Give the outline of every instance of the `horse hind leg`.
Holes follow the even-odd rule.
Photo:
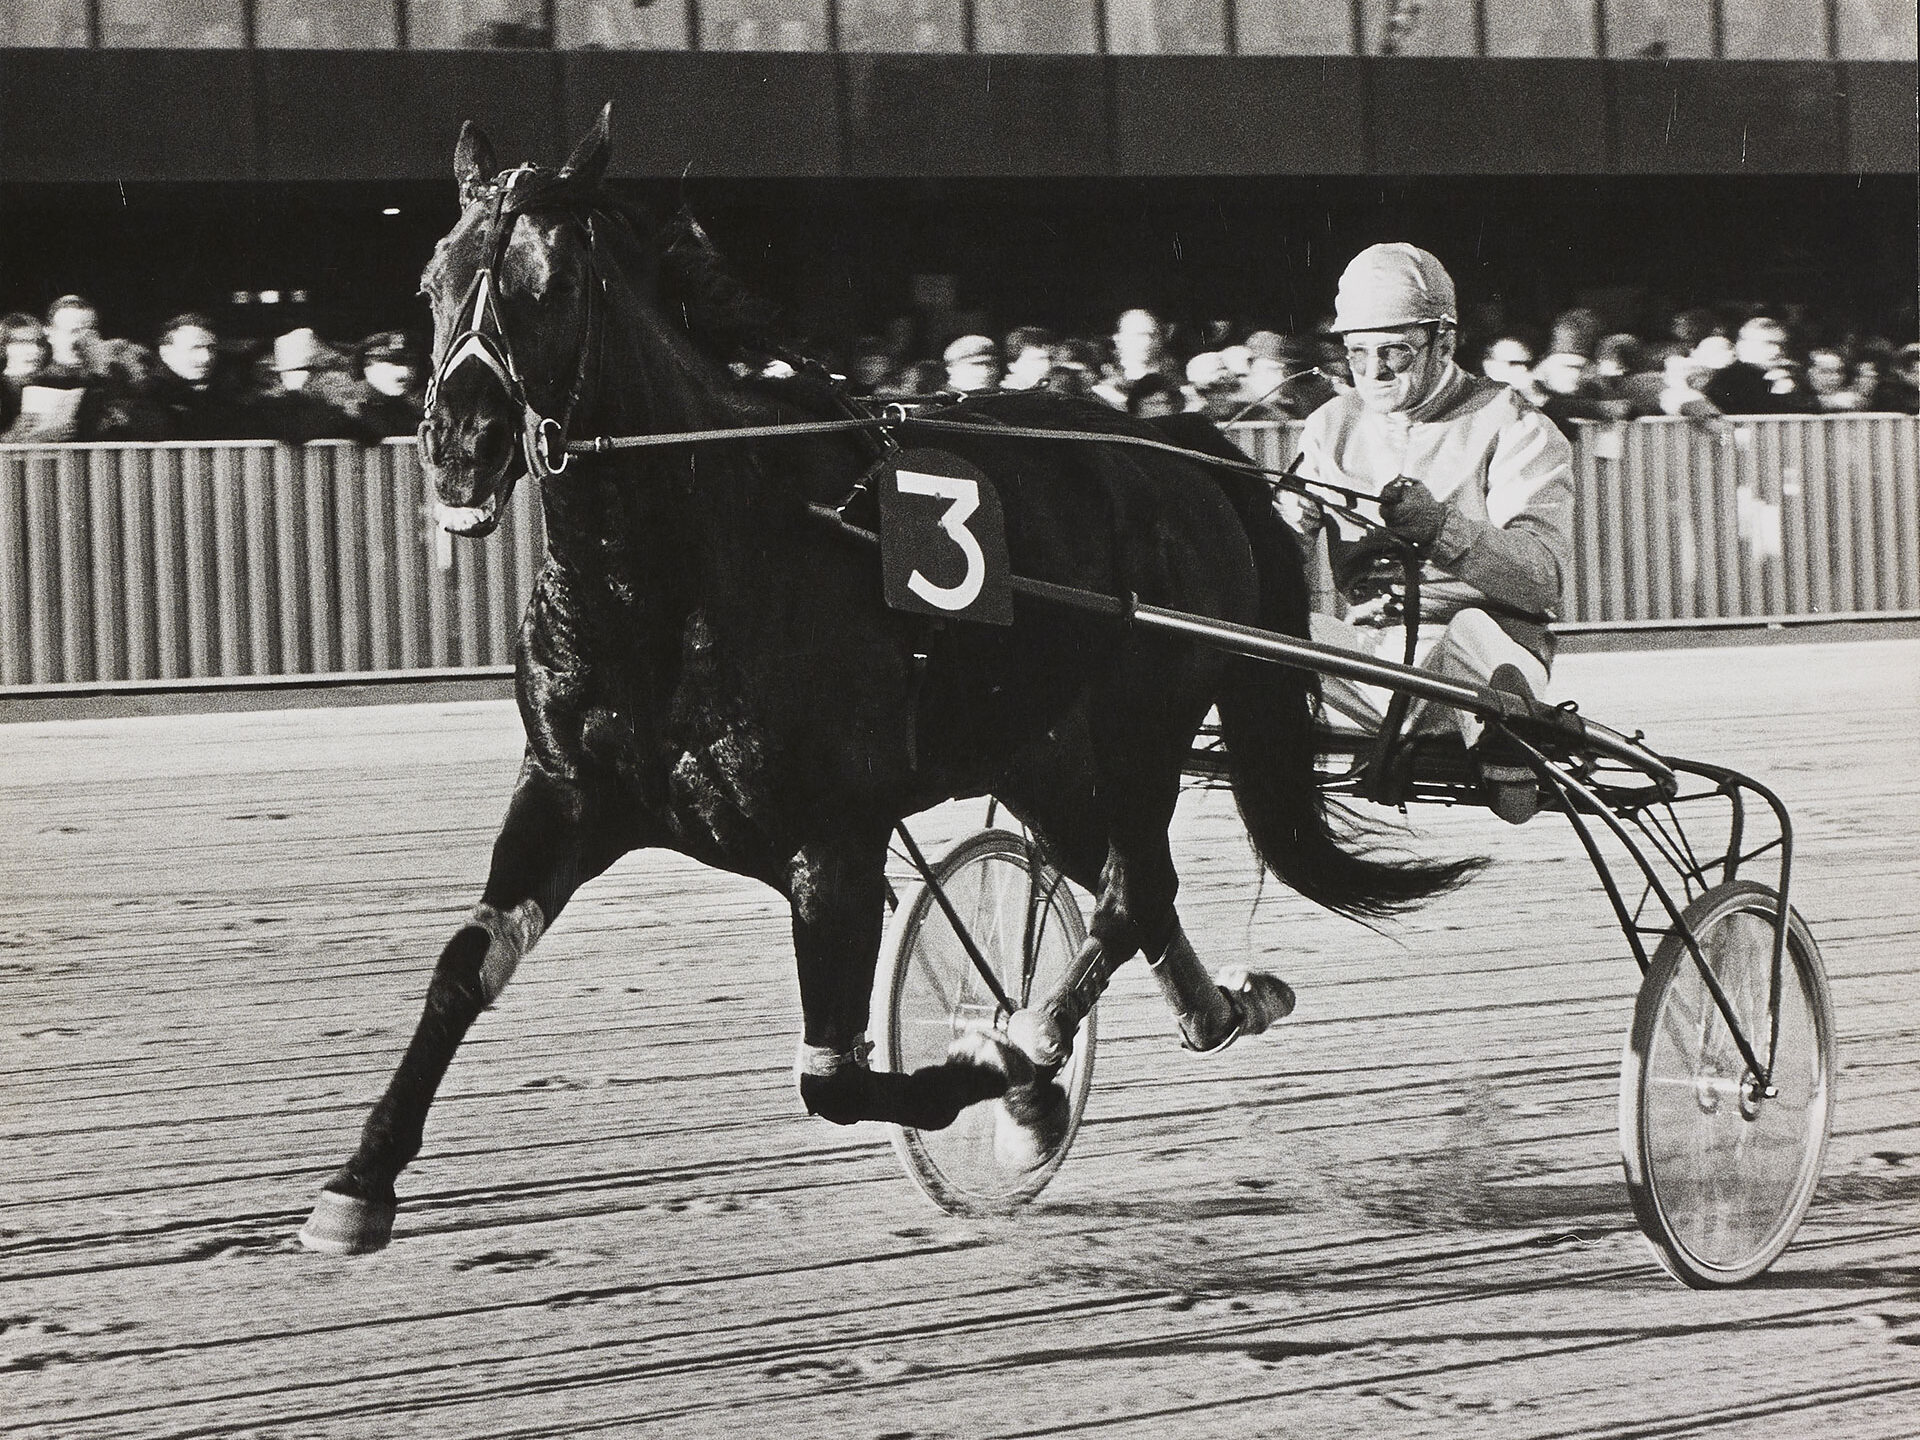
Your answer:
[[[1093,726],[1089,747],[1098,773],[1126,778],[1097,790],[1096,804],[1107,834],[1107,853],[1098,884],[1099,898],[1086,944],[1051,995],[1011,1020],[1008,1033],[1046,1080],[1066,1062],[1074,1033],[1123,963],[1141,951],[1176,1020],[1185,1048],[1206,1053],[1223,1049],[1241,1035],[1259,1033],[1293,1010],[1294,994],[1276,976],[1236,969],[1209,978],[1181,925],[1175,906],[1178,884],[1167,837],[1179,791],[1181,766],[1200,717],[1170,704],[1130,733],[1113,722]],[[1086,850],[1088,806],[1044,805],[1053,824],[1065,817],[1069,853]]]

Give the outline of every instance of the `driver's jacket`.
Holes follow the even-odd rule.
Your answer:
[[[1450,366],[1438,391],[1413,411],[1374,415],[1350,392],[1322,404],[1305,422],[1299,474],[1373,496],[1400,475],[1422,481],[1448,509],[1422,577],[1422,619],[1442,622],[1464,608],[1483,608],[1518,642],[1544,661],[1552,654],[1545,622],[1558,617],[1571,564],[1574,499],[1571,445],[1545,415],[1512,388]],[[1329,513],[1347,540],[1358,538],[1358,528]],[[1330,611],[1332,596],[1317,592],[1314,608]],[[1318,507],[1309,506],[1304,529],[1318,526]],[[1371,519],[1379,518],[1371,504],[1358,507]]]

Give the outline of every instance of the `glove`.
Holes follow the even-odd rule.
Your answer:
[[[1383,521],[1392,534],[1424,550],[1429,550],[1439,536],[1447,514],[1447,506],[1436,498],[1421,481],[1401,476],[1391,482],[1381,493],[1379,501]]]

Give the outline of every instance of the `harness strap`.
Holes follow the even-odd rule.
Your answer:
[[[783,423],[630,436],[602,436],[568,442],[568,453],[602,455],[623,450],[814,436],[864,430],[887,432],[908,428],[978,435],[987,427],[981,423],[899,415],[882,415],[858,418]],[[993,422],[989,433],[997,437],[1123,445],[1168,453],[1209,467],[1263,477],[1294,491],[1321,499],[1320,491],[1337,496],[1345,503],[1326,506],[1364,525],[1373,524],[1351,507],[1361,502],[1373,503],[1376,497],[1328,482],[1300,477],[1293,465],[1279,469],[1248,461],[1239,461],[1144,436],[1022,426]]]

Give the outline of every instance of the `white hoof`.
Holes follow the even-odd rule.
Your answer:
[[[1257,1035],[1291,1014],[1295,1007],[1296,999],[1294,991],[1276,976],[1263,972],[1234,968],[1220,971],[1214,982],[1229,995],[1239,1013],[1242,1034]]]
[[[323,1190],[310,1217],[298,1234],[299,1243],[307,1250],[328,1255],[351,1256],[378,1252],[390,1242],[397,1207]]]
[[[999,1034],[986,1028],[976,1027],[963,1032],[950,1043],[946,1057],[948,1061],[970,1064],[996,1071],[1006,1076],[1009,1087],[1030,1085],[1035,1077],[1034,1065],[1027,1055],[1018,1047]]]
[[[1062,1033],[1050,1011],[1026,1007],[1014,1013],[1008,1020],[1006,1030],[1007,1039],[1020,1049],[1035,1068],[1055,1070],[1065,1065],[1071,1056],[1072,1037]]]

